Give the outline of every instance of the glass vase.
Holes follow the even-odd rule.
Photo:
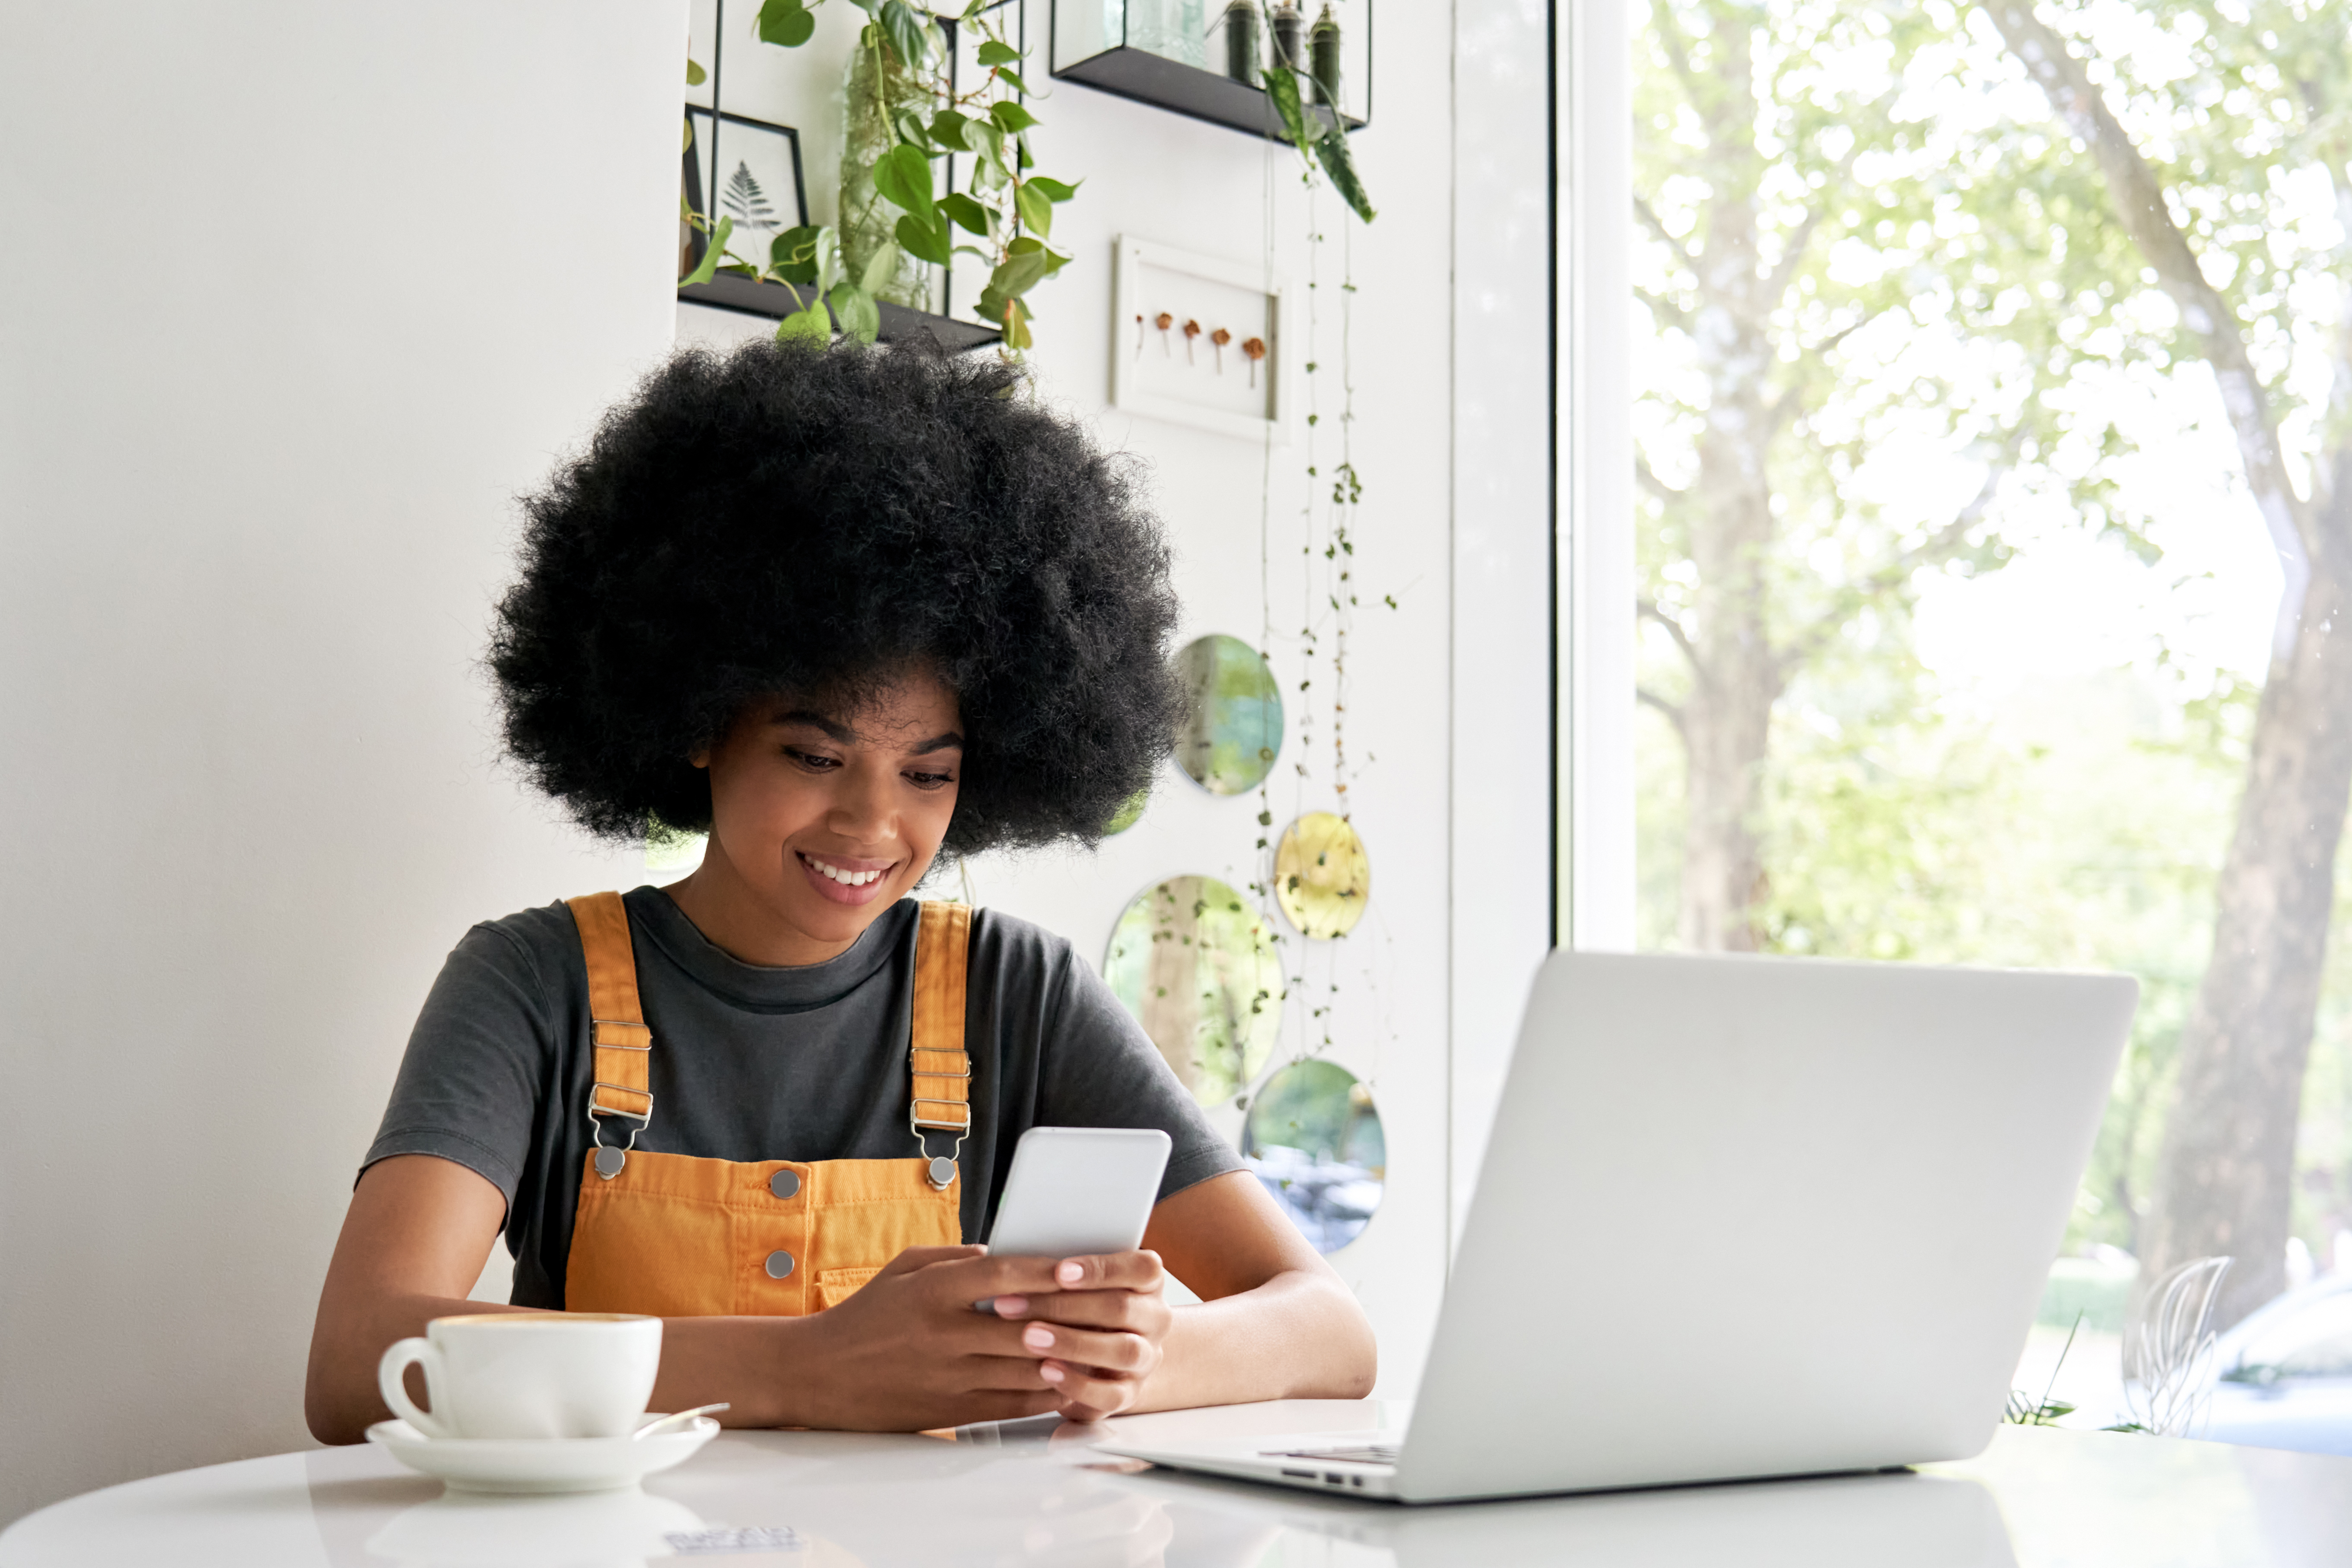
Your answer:
[[[887,243],[893,242],[901,210],[878,194],[872,175],[876,164],[898,142],[891,126],[901,112],[913,112],[928,122],[935,107],[921,77],[908,68],[869,26],[859,47],[852,52],[845,78],[838,232],[842,259],[850,279],[862,280],[870,259]],[[887,278],[874,291],[877,298],[918,310],[933,310],[933,268],[901,250]]]

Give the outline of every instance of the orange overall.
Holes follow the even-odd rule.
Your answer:
[[[655,1113],[648,1070],[655,1039],[642,1015],[628,918],[620,896],[607,892],[568,900],[582,938],[588,976],[593,1068],[588,1115],[595,1134],[583,1168],[567,1268],[565,1304],[572,1310],[666,1315],[804,1315],[838,1304],[907,1247],[956,1244],[961,1239],[960,1178],[953,1157],[738,1162],[634,1150],[635,1138]],[[911,1044],[910,1132],[927,1157],[926,1132],[953,1132],[958,1149],[970,1127],[969,1058],[963,1047],[970,908],[928,901],[919,908]],[[616,1148],[604,1142],[614,1121],[627,1125],[627,1142]]]

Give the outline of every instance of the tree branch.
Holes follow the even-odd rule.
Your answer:
[[[1782,258],[1767,277],[1764,296],[1767,300],[1777,301],[1784,295],[1790,283],[1822,217],[1822,208],[1818,205],[1809,211],[1796,232],[1790,237]]]
[[[1697,656],[1692,641],[1678,621],[1665,614],[1654,600],[1645,597],[1636,597],[1637,618],[1648,620],[1664,627],[1695,669],[1697,665]]]
[[[1699,79],[1690,61],[1687,44],[1669,5],[1654,0],[1652,35],[1666,54],[1669,64],[1683,87],[1685,94],[1695,109],[1698,108]]]
[[[1645,456],[1637,452],[1634,459],[1637,482],[1654,496],[1671,506],[1688,499],[1685,493],[1668,487],[1657,477]]]
[[[1660,711],[1676,730],[1677,733],[1686,735],[1685,722],[1682,708],[1647,689],[1637,686],[1635,693],[1637,700]]]
[[[1689,333],[1693,327],[1693,320],[1690,313],[1685,307],[1663,295],[1636,284],[1633,290],[1636,297],[1657,316],[1679,331]]]
[[[1679,259],[1688,265],[1696,258],[1686,246],[1668,231],[1646,197],[1637,194],[1633,197],[1635,215],[1656,238],[1671,249]]]
[[[1988,0],[1985,7],[2005,41],[2069,130],[2090,146],[2101,169],[2110,203],[2123,226],[2202,344],[2204,356],[2214,371],[2240,447],[2246,479],[2277,547],[2287,560],[2292,604],[2283,606],[2284,616],[2299,612],[2297,566],[2307,575],[2309,561],[2326,542],[2316,532],[2317,518],[2294,494],[2284,463],[2274,418],[2234,311],[2205,278],[2187,237],[2171,216],[2156,174],[2116,118],[2066,41],[2034,14],[2030,0]]]
[[[1918,571],[1948,559],[1966,544],[1968,535],[1987,513],[2003,479],[2012,470],[2015,457],[2014,437],[1990,463],[1979,492],[1946,526],[1917,545],[1900,552],[1841,593],[1830,610],[1813,619],[1808,628],[1775,657],[1784,681],[1820,652],[1853,613],[1898,587]]]

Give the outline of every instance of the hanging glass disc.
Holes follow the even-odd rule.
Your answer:
[[[1107,837],[1118,835],[1134,825],[1141,816],[1150,801],[1150,790],[1148,786],[1129,798],[1104,826],[1102,832]]]
[[[1199,637],[1177,655],[1177,671],[1190,696],[1189,716],[1176,743],[1177,761],[1189,776],[1213,794],[1231,796],[1255,788],[1272,768],[1282,743],[1284,721],[1282,700],[1272,671],[1255,648],[1236,638],[1220,634]]]
[[[1241,1148],[1252,1170],[1318,1252],[1330,1253],[1354,1240],[1366,1226],[1385,1194],[1385,1144],[1381,1122],[1368,1085],[1328,1059],[1304,1059],[1281,1068],[1261,1087],[1248,1109]]]
[[[1361,917],[1368,902],[1370,879],[1368,858],[1360,837],[1348,820],[1332,813],[1306,814],[1284,830],[1275,855],[1275,889],[1278,904],[1294,927],[1308,938],[1328,940],[1347,935]]]
[[[1214,879],[1187,875],[1157,883],[1131,902],[1114,928],[1104,963],[1104,977],[1196,1100],[1204,1106],[1223,1103],[1257,1075],[1270,1059],[1280,1025],[1281,969],[1273,936],[1259,915],[1234,889]]]

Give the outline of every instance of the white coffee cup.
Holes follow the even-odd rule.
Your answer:
[[[429,1321],[425,1337],[403,1339],[388,1348],[379,1364],[379,1390],[394,1413],[428,1438],[591,1438],[620,1436],[631,1431],[645,1410],[658,1371],[662,1321],[646,1315],[549,1312],[452,1315]],[[417,1408],[403,1383],[411,1363],[422,1365],[431,1410]]]

